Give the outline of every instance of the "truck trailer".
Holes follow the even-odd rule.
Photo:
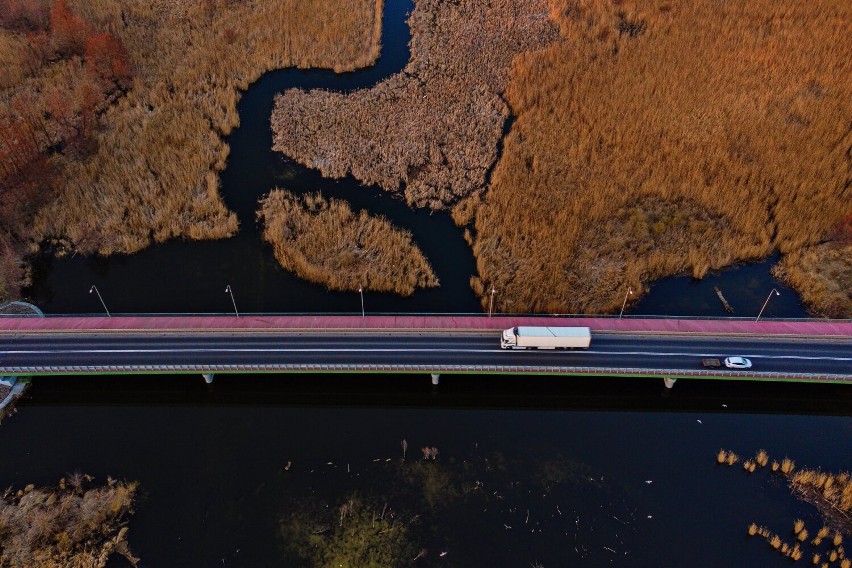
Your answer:
[[[588,349],[591,340],[590,329],[586,327],[531,327],[519,326],[502,331],[500,346],[504,349]]]

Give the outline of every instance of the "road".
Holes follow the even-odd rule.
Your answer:
[[[624,374],[669,377],[712,375],[739,378],[767,378],[781,380],[826,380],[852,383],[852,338],[794,338],[782,336],[731,337],[690,334],[640,334],[593,332],[592,347],[586,351],[505,351],[498,348],[499,331],[443,331],[398,332],[384,331],[313,332],[192,332],[144,333],[132,332],[90,333],[0,334],[0,374],[50,374],[115,372],[189,372],[312,371],[480,372],[594,374]],[[702,370],[701,357],[722,357],[739,354],[752,360],[754,367],[750,371]]]

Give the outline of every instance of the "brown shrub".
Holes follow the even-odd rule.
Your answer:
[[[346,203],[336,200],[326,200],[318,193],[299,198],[283,190],[274,190],[262,200],[258,218],[264,222],[264,239],[273,245],[275,256],[283,267],[310,281],[322,284],[333,290],[356,291],[363,286],[365,290],[411,295],[416,288],[438,286],[438,281],[422,252],[411,241],[411,234],[394,227],[384,218],[371,217],[365,210],[355,215]]]

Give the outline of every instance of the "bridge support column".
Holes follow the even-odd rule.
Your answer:
[[[432,375],[431,373],[431,381],[433,386],[435,386],[439,385],[440,381],[440,374],[433,373]]]
[[[206,384],[212,384],[214,379],[214,374],[212,373],[207,373],[209,374],[204,374],[202,375],[204,379]]]
[[[677,379],[671,378],[664,378],[664,383],[666,388],[669,389],[673,388],[674,385]]]

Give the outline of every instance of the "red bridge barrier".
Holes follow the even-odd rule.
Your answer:
[[[852,321],[764,321],[680,319],[587,318],[548,316],[537,317],[529,316],[510,317],[407,315],[394,316],[286,315],[246,315],[242,316],[163,316],[93,317],[0,317],[0,331],[33,332],[160,331],[215,331],[368,330],[496,330],[522,325],[557,326],[586,326],[595,331],[642,333],[694,333],[698,334],[787,335],[852,337]]]

